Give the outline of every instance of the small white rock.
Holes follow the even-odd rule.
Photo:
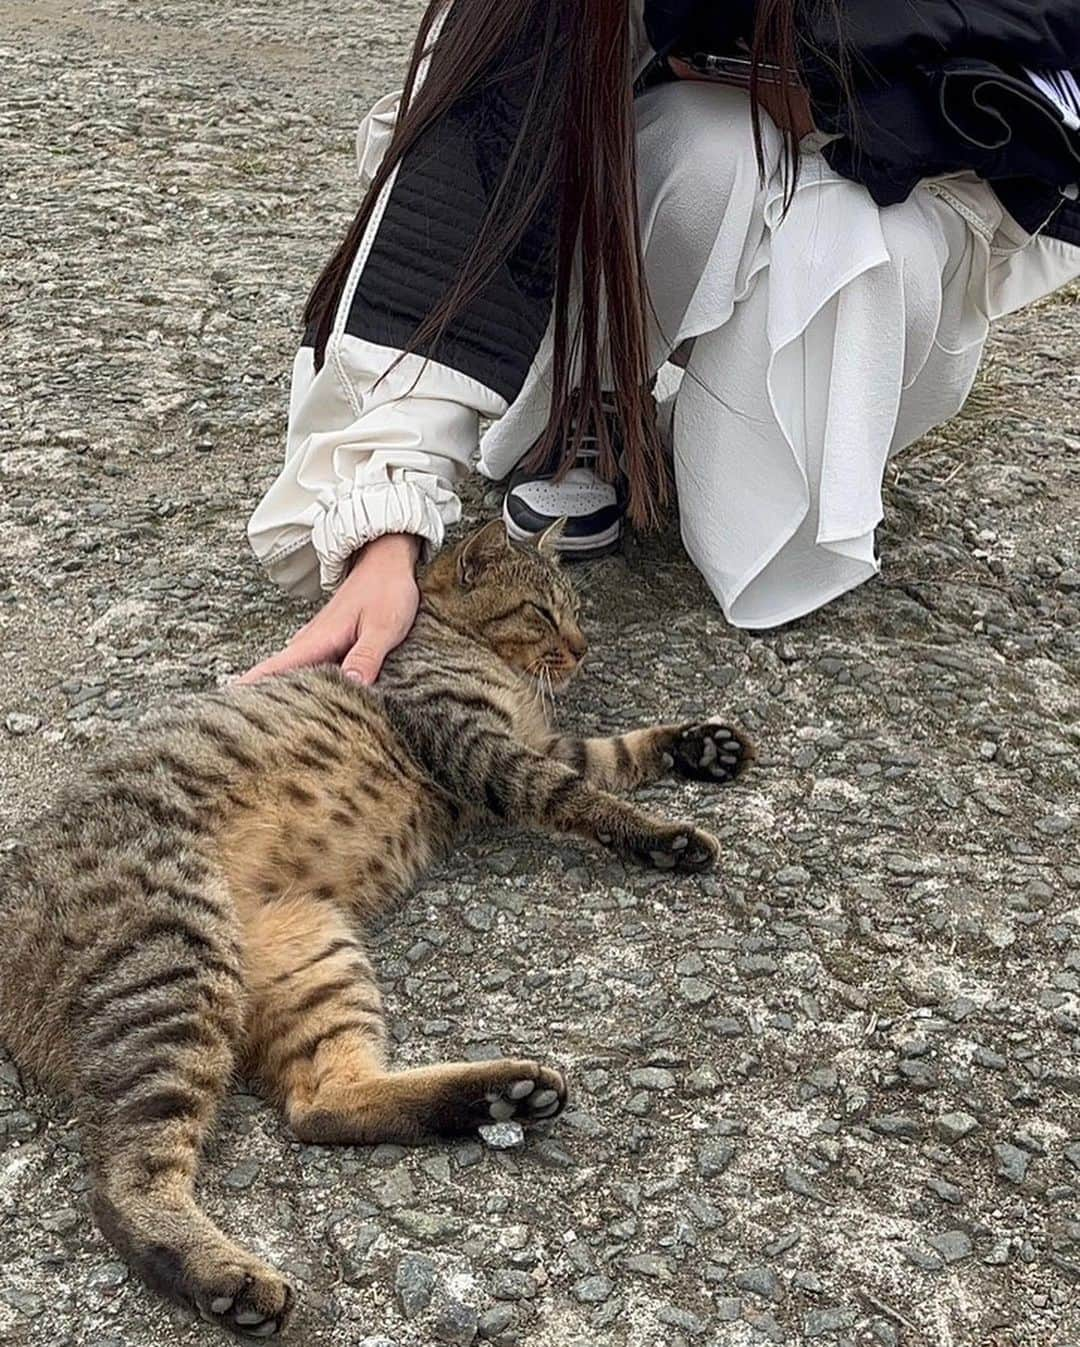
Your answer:
[[[524,1145],[525,1137],[524,1129],[519,1121],[503,1121],[480,1126],[478,1130],[482,1139],[489,1148],[500,1150],[507,1150],[516,1148]]]
[[[19,712],[10,712],[6,718],[5,723],[7,731],[14,736],[22,736],[32,734],[39,729],[42,723],[39,717],[30,714]]]

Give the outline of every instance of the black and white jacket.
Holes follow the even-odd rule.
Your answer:
[[[337,587],[355,550],[386,532],[414,532],[434,550],[461,513],[454,488],[472,468],[482,418],[499,418],[519,395],[547,329],[553,285],[550,231],[543,218],[457,322],[435,360],[399,356],[423,318],[448,289],[478,229],[516,127],[515,91],[497,79],[469,93],[415,147],[382,193],[349,277],[322,368],[316,373],[312,348],[304,345],[295,359],[285,467],[248,524],[252,547],[274,578],[289,591],[310,597]],[[1021,67],[1080,70],[1080,0],[843,0],[843,55],[833,27],[817,22],[818,6],[809,6],[802,41],[802,69],[820,127],[836,136],[826,151],[838,171],[865,183],[881,204],[900,199],[924,179],[970,168],[992,181],[1007,208],[1024,229],[1080,245],[1080,206],[1069,198],[1069,175],[1047,149],[1061,115],[1028,84],[1018,111],[1017,72]],[[637,67],[630,80],[681,41],[723,52],[748,35],[754,0],[629,0]],[[399,108],[399,95],[379,101],[357,136],[362,190],[366,190],[389,143]],[[1018,135],[983,135],[988,88],[991,122],[1013,119]],[[835,77],[842,60],[856,89],[852,103]]]

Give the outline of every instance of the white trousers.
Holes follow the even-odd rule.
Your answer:
[[[724,87],[682,83],[660,86],[638,101],[639,169],[647,279],[656,317],[651,345],[654,369],[691,339],[693,352],[675,398],[671,434],[684,544],[732,623],[749,629],[775,626],[803,615],[877,573],[874,532],[882,517],[881,482],[889,456],[958,412],[971,388],[992,319],[1039,297],[1080,274],[1080,249],[1051,240],[1032,240],[1007,216],[990,189],[967,175],[924,185],[901,205],[879,209],[864,189],[836,175],[809,143],[804,147],[797,190],[786,216],[778,134],[765,119],[766,182],[757,173],[747,96]],[[550,351],[545,346],[519,400],[485,438],[480,467],[491,476],[503,476],[545,422]]]

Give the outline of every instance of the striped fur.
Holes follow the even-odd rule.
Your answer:
[[[195,1205],[194,1182],[200,1153],[222,1096],[238,1072],[258,1082],[304,1141],[329,1143],[412,1142],[466,1131],[494,1118],[542,1119],[562,1108],[566,1088],[558,1072],[528,1060],[452,1063],[396,1073],[388,1066],[382,1002],[361,935],[365,921],[400,899],[463,828],[485,819],[571,832],[663,868],[702,869],[717,858],[716,841],[690,826],[656,819],[609,793],[674,771],[714,782],[732,778],[747,759],[741,739],[725,726],[661,727],[607,740],[578,741],[554,735],[547,716],[549,693],[574,673],[585,650],[572,589],[546,550],[516,551],[498,525],[481,531],[427,569],[415,634],[388,661],[377,691],[359,688],[328,667],[202,696],[143,730],[65,794],[0,871],[0,1036],[22,1066],[74,1097],[83,1128],[96,1216],[104,1232],[153,1287],[234,1331],[270,1337],[288,1321],[293,1295],[283,1277],[232,1243]]]

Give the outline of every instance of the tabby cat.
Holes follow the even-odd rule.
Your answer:
[[[375,691],[347,682],[335,668],[321,668],[199,696],[141,732],[69,791],[6,861],[0,879],[0,1036],[22,1066],[76,1099],[99,1227],[150,1285],[223,1326],[257,1338],[275,1335],[289,1317],[294,1295],[283,1277],[230,1241],[197,1206],[193,1187],[200,1151],[234,1073],[243,1072],[280,1106],[296,1136],[308,1143],[409,1143],[468,1131],[494,1119],[545,1120],[563,1108],[567,1090],[559,1071],[526,1059],[465,1062],[391,1071],[380,994],[360,934],[363,922],[399,899],[466,825],[485,819],[572,833],[664,870],[698,871],[716,863],[718,843],[690,824],[666,822],[608,794],[673,773],[717,784],[734,779],[751,756],[741,736],[725,725],[663,726],[609,739],[577,739],[554,734],[545,715],[546,691],[569,680],[586,652],[575,594],[552,554],[550,534],[539,547],[517,549],[497,521],[441,555],[421,577],[422,603],[414,634],[388,661]]]

